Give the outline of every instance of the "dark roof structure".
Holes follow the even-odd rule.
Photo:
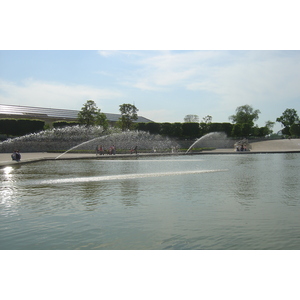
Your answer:
[[[0,104],[0,118],[31,118],[47,120],[47,119],[56,120],[64,120],[73,121],[77,120],[77,116],[79,112],[78,110],[60,109],[49,108],[35,107],[26,106],[10,105]],[[117,122],[121,115],[119,114],[103,113],[106,115],[108,122]],[[150,120],[139,115],[138,118],[135,122],[140,123],[145,122],[143,123],[154,122]]]

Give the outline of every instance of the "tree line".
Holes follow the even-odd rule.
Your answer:
[[[77,125],[92,126],[98,125],[107,130],[111,125],[119,128],[123,131],[134,130],[146,131],[153,134],[159,134],[181,139],[191,139],[198,138],[208,133],[217,131],[226,133],[228,137],[239,138],[264,137],[271,134],[275,122],[267,121],[265,126],[259,127],[253,124],[258,118],[260,111],[248,105],[238,106],[235,113],[228,118],[233,122],[226,122],[220,123],[212,122],[212,116],[205,116],[200,123],[198,115],[187,115],[184,119],[183,123],[178,122],[172,123],[165,122],[161,123],[152,122],[146,123],[136,122],[138,109],[133,104],[123,104],[119,106],[120,116],[119,120],[114,124],[110,124],[105,114],[98,108],[93,100],[87,100],[79,112],[77,122],[58,121],[51,124],[54,128]],[[45,122],[40,120],[10,119],[0,119],[0,134],[12,136],[19,136],[40,131],[45,129]],[[283,128],[282,131],[283,135],[294,136],[300,136],[300,120],[295,109],[286,109],[281,116],[276,119],[276,122],[280,122]]]
[[[178,138],[191,139],[199,137],[211,132],[220,131],[225,132],[227,136],[236,138],[241,137],[264,137],[272,133],[272,129],[275,123],[271,121],[267,121],[265,126],[261,127],[255,126],[254,122],[258,120],[260,112],[258,109],[254,109],[249,105],[238,106],[235,113],[228,118],[233,123],[213,123],[211,115],[203,118],[202,122],[199,122],[199,117],[196,115],[187,115],[184,119],[184,123],[170,123],[166,122],[162,123],[151,122],[147,123],[134,123],[138,118],[137,112],[138,110],[134,105],[128,104],[119,105],[121,116],[115,125],[124,131],[134,129],[148,132],[154,134],[159,134]],[[108,125],[104,114],[97,108],[94,101],[88,100],[78,115],[79,123],[89,125],[93,119],[95,125],[102,125],[105,129]],[[286,135],[300,136],[300,131],[299,118],[295,109],[286,109],[280,118],[275,119],[277,122],[281,122],[284,127],[282,133]]]

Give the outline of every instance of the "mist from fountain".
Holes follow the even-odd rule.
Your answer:
[[[164,152],[170,149],[175,148],[180,146],[177,143],[170,139],[157,134],[151,134],[147,132],[141,131],[128,131],[124,132],[120,132],[102,136],[98,137],[92,139],[79,144],[69,149],[55,158],[57,159],[69,152],[76,149],[78,150],[88,146],[88,149],[93,149],[92,145],[96,146],[101,145],[103,149],[109,149],[113,145],[119,150],[126,152],[134,148],[137,144],[139,151],[142,150],[149,152]]]
[[[185,153],[186,154],[196,145],[199,147],[207,147],[222,148],[226,148],[230,146],[232,142],[227,139],[227,135],[223,132],[211,132],[207,134],[196,140],[188,149]]]
[[[77,125],[77,126],[66,127],[62,128],[55,128],[43,131],[36,133],[29,134],[19,137],[8,139],[0,143],[0,152],[11,152],[16,149],[18,149],[23,152],[40,152],[55,151],[59,151],[70,148],[83,142],[100,136],[104,134],[104,130],[102,126],[97,126],[89,127]]]
[[[105,131],[101,126],[87,126],[76,126],[47,130],[37,133],[29,134],[24,136],[6,140],[0,143],[0,152],[11,152],[18,148],[22,152],[37,152],[60,151],[64,151],[59,157],[72,150],[94,150],[97,145],[101,145],[106,149],[113,145],[120,149],[128,151],[137,145],[139,150],[153,151],[164,152],[168,149],[174,148],[179,146],[176,142],[160,135],[156,135],[141,131],[131,131],[123,132],[117,128],[111,128]]]

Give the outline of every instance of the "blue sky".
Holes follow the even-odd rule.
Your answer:
[[[238,106],[248,104],[261,111],[257,125],[264,126],[267,120],[275,121],[286,108],[295,108],[300,115],[300,51],[285,51],[265,50],[261,51],[219,50],[215,51],[203,50],[174,51],[136,50],[121,51],[97,50],[71,50],[47,51],[9,50],[0,52],[0,103],[5,104],[36,106],[79,110],[88,99],[94,100],[101,111],[109,113],[119,113],[119,105],[125,103],[135,104],[139,110],[139,114],[156,122],[183,122],[185,116],[189,114],[199,115],[200,120],[207,115],[211,115],[213,122],[229,122],[228,117],[233,114]],[[275,129],[281,129],[280,124],[276,123]]]

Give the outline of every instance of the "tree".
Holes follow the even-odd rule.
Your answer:
[[[138,118],[137,111],[139,110],[134,106],[136,105],[128,104],[123,104],[119,106],[119,109],[121,113],[121,117],[119,118],[120,124],[120,126],[122,129],[124,131],[132,129],[133,125],[133,122],[137,120]]]
[[[298,114],[297,116],[297,111],[294,109],[287,109],[283,112],[282,116],[277,118],[276,121],[282,123],[282,127],[286,127],[289,128],[296,122],[300,122]]]
[[[238,123],[236,124],[232,127],[232,129],[231,136],[236,137],[241,137],[242,135],[242,124]]]
[[[271,134],[273,133],[273,129],[275,122],[273,122],[269,120],[270,121],[266,121],[265,125],[266,129],[266,135]]]
[[[294,136],[300,136],[300,124],[296,123],[295,122],[292,126],[291,124],[290,130],[290,134]]]
[[[241,129],[242,129],[241,134],[241,135],[246,137],[252,135],[253,131],[253,126],[252,128],[251,124],[247,123],[243,123]]]
[[[245,105],[237,107],[235,115],[232,115],[228,118],[235,124],[249,124],[252,126],[254,126],[254,121],[258,120],[258,114],[261,112],[257,109],[255,110],[249,105]]]
[[[195,123],[193,122],[199,123],[199,116],[197,115],[186,115],[184,119],[184,122],[189,123]]]
[[[206,116],[202,119],[202,123],[209,124],[212,122],[212,116],[208,115]]]
[[[100,110],[96,105],[96,103],[92,100],[87,100],[87,101],[83,106],[81,110],[78,114],[78,120],[80,124],[88,126],[96,125],[100,125],[107,129],[108,125],[108,124],[106,116],[103,112],[102,114]]]

